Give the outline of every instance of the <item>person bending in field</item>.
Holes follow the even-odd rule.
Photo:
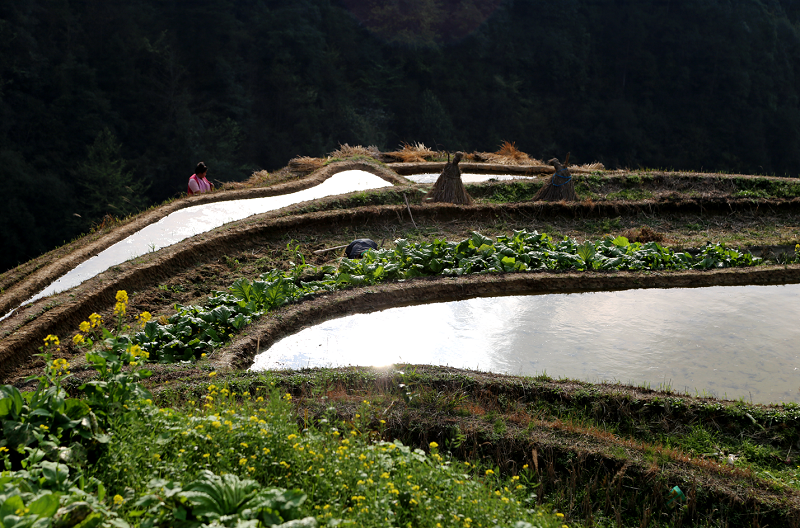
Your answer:
[[[197,164],[195,173],[189,178],[188,187],[188,195],[190,195],[207,192],[213,190],[213,184],[206,179],[207,167],[205,163],[201,161]]]

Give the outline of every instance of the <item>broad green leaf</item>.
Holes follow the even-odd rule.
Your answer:
[[[630,245],[629,241],[626,237],[622,236],[620,236],[616,238],[611,242],[616,246],[623,247],[626,247]]]
[[[23,400],[22,395],[17,388],[9,385],[0,386],[0,418],[8,416],[15,418],[19,416],[22,411],[23,405]]]
[[[50,493],[40,497],[32,502],[28,507],[31,513],[40,517],[51,517],[55,514],[59,507],[59,495],[54,493]]]

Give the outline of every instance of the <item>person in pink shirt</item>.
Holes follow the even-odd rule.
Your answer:
[[[207,167],[205,163],[201,161],[197,164],[195,173],[189,178],[188,187],[188,195],[190,195],[207,192],[213,190],[213,184],[206,179]]]

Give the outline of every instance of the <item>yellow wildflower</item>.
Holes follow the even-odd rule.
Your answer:
[[[74,345],[79,345],[84,343],[84,336],[80,334],[76,334],[73,338],[72,340]]]
[[[92,313],[89,317],[89,319],[91,323],[91,327],[93,328],[97,327],[102,324],[102,318],[99,314],[95,313]]]
[[[291,401],[292,399],[292,398],[291,394],[287,393],[284,395],[284,399],[287,401]]]
[[[439,447],[438,443],[434,442],[430,442],[429,446],[430,446],[431,449],[435,449]]]
[[[120,303],[128,303],[128,295],[126,291],[124,290],[119,290],[116,295],[116,301]]]
[[[215,377],[217,374],[217,373],[215,370],[214,372],[210,372],[208,376],[211,378]]]
[[[60,358],[56,359],[52,362],[51,367],[50,367],[54,374],[58,375],[59,374],[67,372],[69,368],[69,364],[64,358]]]
[[[142,329],[152,318],[152,314],[146,311],[143,312],[137,316],[137,320],[140,322]]]
[[[114,311],[114,315],[119,316],[124,316],[126,313],[126,304],[124,303],[119,302],[115,304]]]
[[[124,498],[120,495],[118,494],[113,497],[113,501],[114,505],[119,505],[123,503],[124,502]]]
[[[80,323],[79,328],[80,331],[85,333],[89,331],[91,327],[89,322],[85,321],[84,321]]]

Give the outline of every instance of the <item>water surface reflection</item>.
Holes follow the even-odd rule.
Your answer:
[[[330,366],[412,363],[444,365],[519,375],[532,375],[546,372],[551,376],[597,381],[608,380],[635,384],[670,385],[673,389],[757,402],[800,401],[800,324],[800,285],[641,290],[485,298],[390,309],[376,313],[354,315],[322,323],[284,339],[256,357],[252,370]]]

